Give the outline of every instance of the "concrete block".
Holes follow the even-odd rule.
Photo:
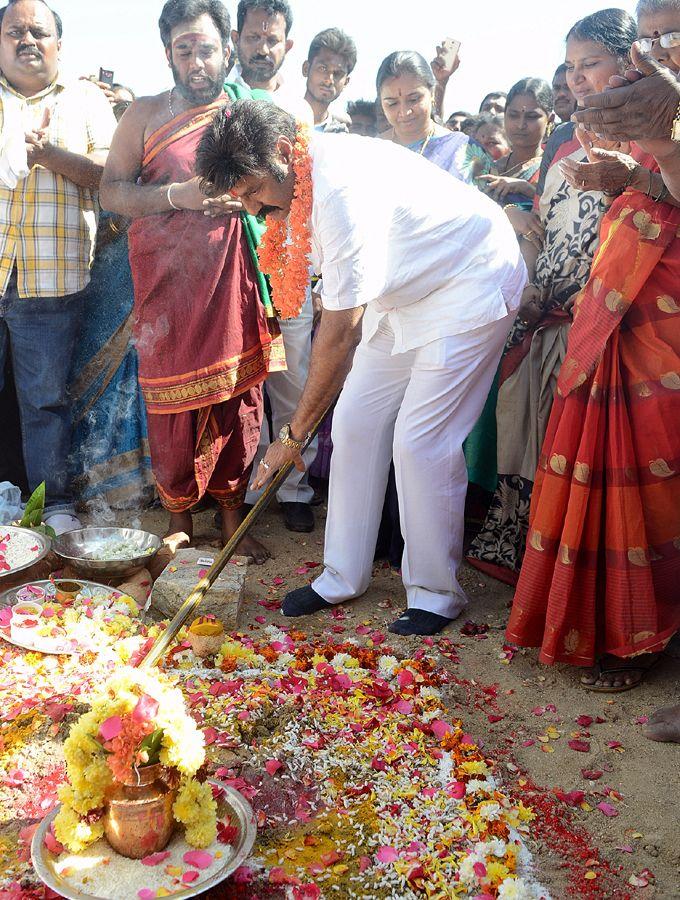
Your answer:
[[[191,549],[178,550],[174,558],[165,568],[154,584],[151,595],[151,608],[165,617],[172,618],[200,580],[202,571],[210,567],[210,560],[214,560],[216,555],[214,550]],[[244,595],[248,561],[246,557],[234,557],[227,565],[201,603],[197,615],[215,615],[223,624],[227,632],[237,629],[240,610]]]

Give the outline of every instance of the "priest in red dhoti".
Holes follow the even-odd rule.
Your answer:
[[[152,465],[161,501],[171,516],[169,534],[192,534],[191,508],[207,493],[216,499],[222,511],[222,535],[225,542],[240,523],[248,478],[258,443],[262,416],[262,384],[269,371],[285,368],[280,338],[274,336],[266,285],[257,267],[255,248],[257,237],[253,221],[241,213],[241,204],[228,197],[207,201],[194,174],[196,148],[216,112],[230,102],[224,87],[229,50],[229,12],[219,4],[205,2],[205,11],[196,17],[196,1],[168,0],[160,17],[160,30],[175,81],[172,91],[138,100],[121,120],[101,187],[102,206],[133,220],[129,233],[130,259],[135,289],[134,332],[139,358],[139,376],[146,403]],[[267,551],[253,539],[245,539],[241,551],[263,562]]]

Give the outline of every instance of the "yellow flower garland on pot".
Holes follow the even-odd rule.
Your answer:
[[[64,747],[68,781],[59,788],[59,796],[62,806],[55,820],[55,835],[58,841],[74,853],[78,853],[103,836],[103,815],[107,792],[114,780],[111,764],[111,755],[102,742],[101,731],[103,725],[117,717],[128,717],[137,708],[141,698],[145,698],[154,712],[149,727],[163,734],[160,742],[159,761],[166,768],[175,770],[180,778],[178,795],[173,807],[174,818],[184,825],[186,842],[197,848],[206,848],[216,839],[216,804],[209,784],[199,782],[195,776],[205,761],[204,736],[186,710],[182,693],[168,679],[159,673],[152,675],[137,669],[125,668],[113,676],[93,699],[91,709],[72,726]]]

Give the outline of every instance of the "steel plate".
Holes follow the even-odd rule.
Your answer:
[[[3,578],[7,578],[15,575],[20,572],[30,568],[45,558],[50,551],[51,547],[51,540],[45,535],[32,529],[20,528],[16,526],[0,525],[0,537],[14,533],[28,533],[35,538],[35,542],[39,545],[40,549],[32,559],[27,563],[12,569],[9,571],[0,572],[0,584]]]
[[[224,793],[224,798],[218,801],[218,811],[221,817],[229,815],[232,824],[238,828],[238,836],[231,855],[227,856],[227,845],[220,845],[220,850],[225,854],[221,867],[206,880],[172,894],[173,900],[195,897],[217,886],[234,873],[249,857],[256,838],[256,827],[252,807],[236,790],[216,780],[209,779],[210,783],[218,786]],[[68,900],[104,900],[101,897],[79,891],[58,875],[54,869],[55,857],[45,846],[44,838],[59,809],[59,806],[47,815],[34,834],[31,846],[32,863],[37,874],[44,884]],[[138,888],[144,887],[145,868],[140,863],[140,879]],[[106,855],[113,859],[118,854],[106,843]],[[134,887],[131,897],[137,897],[137,887]],[[176,835],[169,845],[178,840]]]

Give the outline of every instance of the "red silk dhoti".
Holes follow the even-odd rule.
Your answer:
[[[285,368],[281,337],[273,333],[259,294],[257,274],[239,215],[208,218],[203,213],[183,210],[136,218],[129,231],[130,259],[135,290],[134,331],[139,360],[139,380],[147,408],[152,467],[162,504],[173,513],[188,510],[207,492],[223,506],[232,509],[241,506],[257,445],[262,413],[262,384],[269,372]],[[145,143],[141,179],[142,184],[167,184],[186,181],[194,177],[195,153],[203,133],[223,101],[185,112],[157,130]]]

